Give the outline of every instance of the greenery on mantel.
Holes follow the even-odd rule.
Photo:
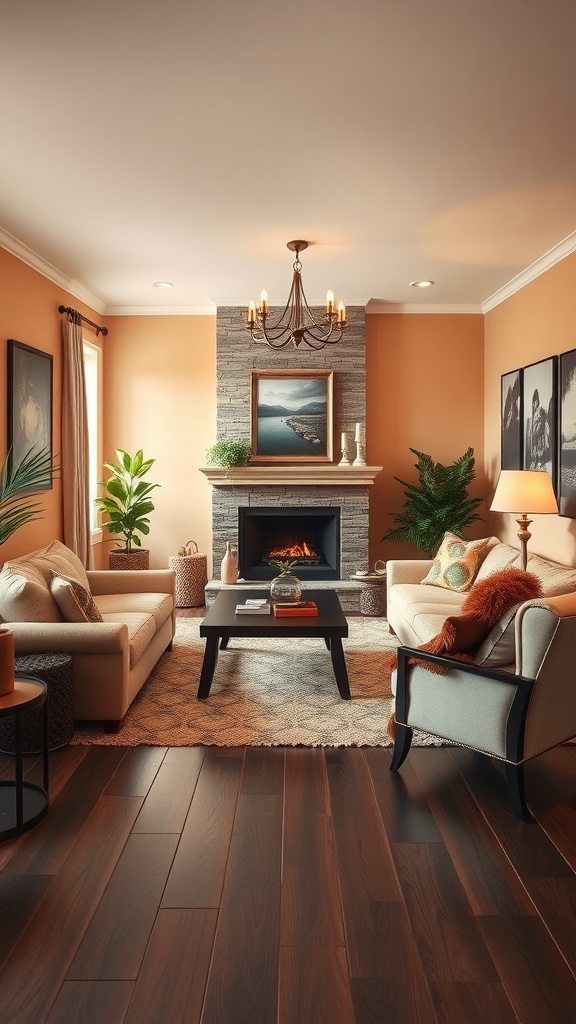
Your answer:
[[[464,531],[471,523],[483,519],[475,511],[482,502],[483,498],[469,498],[467,489],[475,476],[474,450],[470,446],[465,453],[448,466],[434,462],[431,456],[412,448],[408,449],[417,456],[418,484],[407,482],[397,477],[393,478],[404,486],[406,499],[400,512],[394,515],[395,525],[381,539],[394,542],[403,541],[411,543],[431,557],[436,553],[447,530],[461,537]]]
[[[246,466],[250,461],[252,454],[251,446],[249,440],[239,439],[223,438],[207,449],[206,453],[207,465],[229,468]]]

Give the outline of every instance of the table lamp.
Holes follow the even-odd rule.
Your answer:
[[[515,514],[519,516],[516,520],[519,526],[518,537],[520,541],[521,567],[524,571],[527,567],[527,543],[531,536],[528,528],[532,521],[527,514],[558,514],[558,507],[550,475],[547,471],[527,470],[502,470],[500,475],[490,510]]]

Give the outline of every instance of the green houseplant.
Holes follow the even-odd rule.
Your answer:
[[[248,464],[252,455],[252,450],[249,440],[240,439],[222,438],[206,450],[207,465],[219,466],[227,468],[244,466]]]
[[[431,456],[413,449],[408,449],[417,457],[418,483],[409,483],[397,477],[393,478],[404,486],[406,499],[401,511],[394,515],[395,526],[388,531],[382,539],[388,541],[408,541],[431,557],[436,553],[446,531],[462,536],[466,527],[482,518],[475,511],[482,502],[482,498],[469,498],[467,489],[475,476],[475,462],[473,448],[469,447],[465,453],[448,466],[434,462]]]
[[[42,518],[43,506],[29,497],[32,489],[47,488],[51,477],[58,469],[47,448],[37,449],[33,447],[24,456],[18,465],[13,464],[10,450],[7,455],[0,473],[0,546],[4,543],[22,526],[29,522]]]
[[[272,601],[289,602],[293,603],[300,600],[301,596],[301,584],[299,579],[292,571],[297,561],[279,560],[271,560],[270,564],[274,565],[279,571],[278,575],[272,579],[270,586],[270,593]]]
[[[155,459],[144,459],[143,450],[138,450],[133,457],[121,449],[115,449],[119,464],[103,463],[112,475],[102,484],[109,494],[96,498],[96,507],[109,517],[103,524],[103,528],[124,538],[124,545],[110,553],[110,568],[132,567],[130,561],[134,562],[134,568],[147,568],[147,559],[135,559],[131,556],[144,553],[138,533],[147,536],[149,532],[149,513],[155,509],[150,497],[151,492],[160,485],[144,481],[143,478],[154,463]],[[117,553],[125,557],[118,559],[112,557]],[[140,552],[134,552],[133,545],[140,549]]]

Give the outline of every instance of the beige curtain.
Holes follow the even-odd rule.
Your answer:
[[[89,488],[89,465],[88,428],[81,320],[79,314],[73,313],[62,323],[63,339],[62,423],[61,461],[64,543],[79,556],[85,567],[91,567]]]

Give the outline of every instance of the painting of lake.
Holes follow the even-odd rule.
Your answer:
[[[331,428],[329,410],[331,375],[325,372],[320,374],[309,371],[294,371],[293,375],[253,371],[253,433],[252,444],[257,456],[265,459],[326,460],[330,457]]]

